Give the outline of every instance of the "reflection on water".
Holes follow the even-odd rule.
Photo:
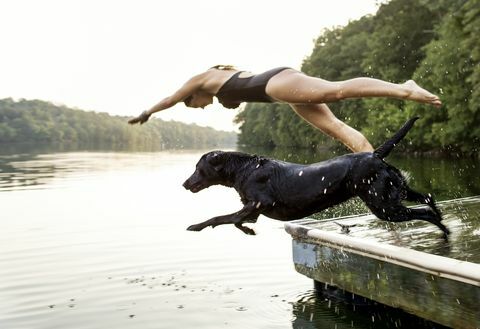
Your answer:
[[[352,328],[371,328],[392,322],[399,327],[407,327],[412,319],[402,312],[387,310],[371,312],[357,305],[355,310],[343,302],[338,302],[329,297],[315,295],[311,281],[297,273],[293,268],[290,236],[283,231],[283,223],[262,217],[253,227],[258,236],[246,236],[233,227],[220,227],[196,233],[184,230],[191,224],[241,209],[239,197],[233,189],[213,187],[196,194],[187,191],[180,185],[193,172],[196,162],[206,150],[147,152],[88,152],[76,150],[67,152],[0,151],[0,200],[2,207],[2,228],[0,239],[0,328],[166,328],[179,327],[214,328],[218,327],[251,328]],[[414,185],[422,189],[432,188],[441,200],[450,198],[452,193],[466,196],[480,194],[478,177],[472,174],[477,162],[470,160],[436,162],[397,158],[398,166],[412,173]],[[331,155],[283,150],[273,153],[257,152],[293,162],[316,162]],[[363,212],[362,204],[352,202],[327,214]],[[467,218],[478,216],[478,211],[464,210],[456,220],[461,223]],[[472,224],[472,232],[480,230]]]
[[[410,180],[410,184],[414,189],[431,193],[435,196],[437,200],[447,200],[469,196],[480,195],[480,175],[478,175],[480,168],[480,159],[467,157],[465,158],[438,158],[426,156],[425,157],[396,154],[393,151],[392,154],[386,158],[386,161],[406,173]],[[312,163],[322,161],[340,155],[339,153],[323,152],[308,149],[274,148],[276,149],[254,148],[241,150],[245,152],[261,154],[281,160],[298,163]]]
[[[119,170],[130,167],[139,159],[143,160],[147,156],[143,155],[135,156],[134,153],[127,155],[123,153],[78,152],[78,153],[27,154],[10,155],[4,156],[0,155],[0,192],[24,189],[36,189],[41,188],[45,185],[49,185],[56,180],[66,180],[74,178],[79,179],[83,176],[87,176],[91,173],[106,172],[113,170]]]
[[[480,165],[480,160],[473,158],[441,158],[398,156],[390,156],[387,161],[407,174],[411,185],[414,189],[431,193],[436,197],[437,201],[461,198],[469,196],[480,195],[480,176],[478,172]],[[61,146],[60,150],[68,155],[62,160],[57,146],[52,151],[52,146],[35,147],[31,145],[25,145],[19,148],[0,148],[0,191],[22,187],[40,185],[56,174],[61,175],[63,171],[69,171],[88,170],[87,166],[91,164],[91,153],[76,151],[82,150],[82,146]],[[339,154],[325,151],[321,152],[308,149],[299,149],[279,148],[273,149],[257,148],[239,149],[244,152],[260,154],[281,160],[298,163],[311,163],[323,161]],[[361,201],[353,200],[345,204],[326,210],[315,217],[319,219],[337,217],[368,212]],[[115,150],[108,149],[106,153],[104,148],[97,148],[95,152],[107,154]],[[118,148],[122,152],[132,152],[132,150]],[[73,153],[78,155],[75,160],[71,159]]]
[[[54,168],[49,162],[35,164],[35,156],[27,155],[15,155],[7,157],[5,156],[0,157],[0,191],[7,191],[24,187],[34,188],[45,183],[49,179],[53,177],[53,173],[60,170],[58,168]]]
[[[367,299],[317,282],[315,289],[309,290],[294,303],[292,309],[294,317],[292,321],[292,327],[295,329],[313,329],[334,328],[338,329],[357,328],[377,328],[381,329],[388,328],[444,328],[442,325],[435,324],[402,311],[382,304],[379,304]]]

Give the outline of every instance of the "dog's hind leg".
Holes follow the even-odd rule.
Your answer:
[[[448,228],[444,225],[441,223],[441,219],[436,212],[426,208],[421,208],[417,209],[407,208],[407,213],[411,220],[412,219],[419,219],[427,221],[437,226],[438,227],[442,230],[444,234],[444,238],[447,239],[450,232]]]
[[[427,221],[435,225],[443,231],[444,237],[447,241],[450,232],[447,227],[441,223],[440,218],[436,212],[431,209],[427,208],[420,208],[416,209],[412,208],[408,208],[400,204],[392,205],[387,205],[383,208],[379,208],[378,206],[371,206],[367,204],[372,211],[378,218],[392,222],[401,222],[408,221],[416,219]]]
[[[439,209],[437,207],[434,199],[432,195],[430,194],[423,194],[419,192],[412,190],[410,187],[406,186],[406,190],[407,194],[406,196],[406,200],[420,203],[429,205],[432,209],[438,216],[440,221],[441,219],[442,221],[441,213]]]
[[[214,217],[206,221],[196,224],[189,226],[186,230],[195,231],[200,231],[209,226],[215,227],[219,225],[228,224],[233,224],[243,232],[251,235],[255,233],[252,229],[242,226],[242,223],[248,221],[253,221],[257,219],[261,211],[260,209],[256,207],[256,202],[249,202],[240,210],[234,213],[226,215]]]

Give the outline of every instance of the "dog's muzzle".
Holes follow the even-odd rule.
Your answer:
[[[185,189],[189,190],[194,193],[198,192],[204,188],[203,185],[201,181],[194,181],[190,178],[186,180],[182,185]]]

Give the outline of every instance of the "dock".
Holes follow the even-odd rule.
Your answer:
[[[480,328],[480,196],[446,201],[438,204],[444,218],[444,223],[452,232],[448,243],[443,239],[440,230],[435,226],[426,222],[417,220],[405,223],[391,223],[380,220],[370,214],[323,220],[304,219],[285,223],[285,229],[292,237],[293,262],[298,272],[314,280],[317,286],[333,286],[355,295],[364,297],[379,303],[402,309],[407,312],[445,326],[456,328]]]

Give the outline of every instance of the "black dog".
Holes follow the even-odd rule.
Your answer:
[[[241,225],[246,222],[255,222],[260,214],[277,220],[286,221],[302,218],[357,196],[363,200],[374,215],[381,219],[393,222],[401,222],[416,219],[425,220],[439,227],[447,238],[449,231],[441,222],[442,218],[431,195],[418,193],[409,187],[399,170],[383,161],[393,148],[407,133],[418,118],[408,120],[395,135],[372,153],[368,152],[348,154],[325,161],[309,165],[295,164],[237,152],[229,152],[215,151],[204,154],[196,165],[196,171],[182,184],[185,188],[195,193],[212,185],[222,185],[235,188],[239,194],[244,207],[235,213],[212,218],[204,222],[188,227],[190,231],[199,231],[208,226],[213,227],[224,224],[233,224],[247,234],[256,234],[252,229]],[[418,209],[408,208],[401,204],[402,200],[414,201],[430,206]]]

